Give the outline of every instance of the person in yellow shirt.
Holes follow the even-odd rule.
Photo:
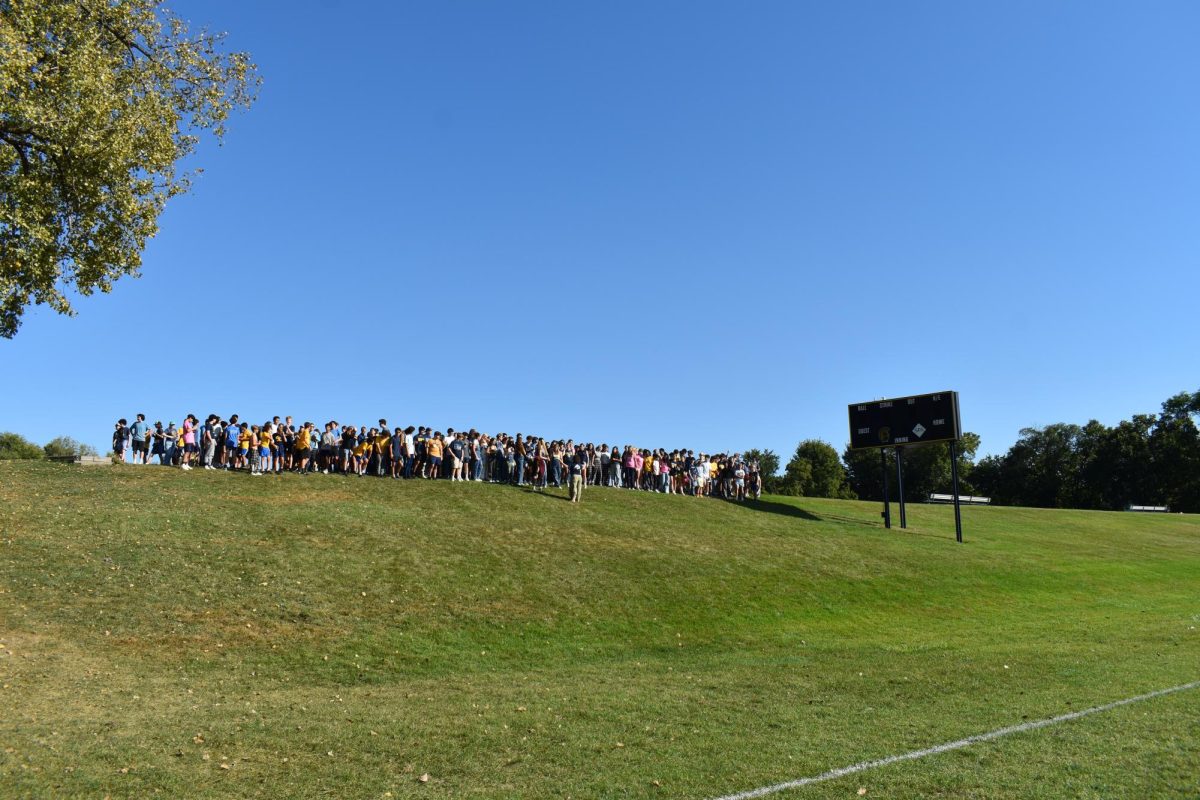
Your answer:
[[[357,443],[353,449],[353,453],[355,465],[354,467],[355,471],[360,477],[365,475],[365,472],[370,459],[370,452],[375,434],[375,430],[371,429],[361,442]]]
[[[298,430],[294,442],[294,451],[298,469],[301,475],[306,474],[305,469],[307,465],[311,438],[311,423],[307,422]]]
[[[249,441],[251,475],[262,475],[265,468],[263,461],[269,457],[268,434],[261,430],[259,426],[255,425],[250,428]]]
[[[391,439],[386,429],[382,429],[376,436],[373,443],[376,462],[376,476],[384,476],[390,452]]]
[[[235,469],[240,469],[247,466],[247,459],[249,455],[252,444],[252,434],[248,423],[243,422],[238,437],[238,451],[235,465]]]
[[[436,432],[433,436],[426,441],[426,452],[429,468],[429,476],[435,479],[439,477],[441,472],[441,465],[444,448],[444,440],[441,432]]]

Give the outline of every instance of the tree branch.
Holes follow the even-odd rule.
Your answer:
[[[18,154],[21,163],[22,173],[28,175],[30,172],[30,164],[26,150],[28,143],[11,137],[7,132],[0,130],[0,140],[11,146]]]

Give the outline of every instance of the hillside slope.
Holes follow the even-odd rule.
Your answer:
[[[505,797],[707,797],[766,784],[1200,679],[1200,518],[989,508],[965,509],[966,544],[954,543],[951,508],[910,505],[908,531],[883,531],[875,503],[775,498],[749,505],[596,488],[576,507],[557,495],[489,485],[390,481],[323,476],[268,478],[130,467],[108,469],[0,462],[0,709],[0,779],[20,796]],[[1200,693],[1184,693],[1069,725],[795,792],[796,797],[844,797],[865,783],[885,796],[1024,797],[1185,795],[1200,774]]]

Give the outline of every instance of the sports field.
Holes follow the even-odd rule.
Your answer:
[[[1200,680],[1200,517],[985,508],[964,509],[966,544],[955,544],[951,508],[910,505],[908,531],[882,530],[876,503],[774,497],[748,505],[595,488],[578,504],[512,487],[313,476],[263,479],[149,467],[80,468],[44,463],[0,462],[0,793],[5,797],[583,798],[717,798]],[[1097,798],[1196,797],[1200,792],[1200,693],[1179,691],[1058,724],[771,795],[782,798]]]

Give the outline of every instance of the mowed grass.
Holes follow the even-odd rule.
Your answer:
[[[0,797],[708,798],[800,777],[1200,679],[1200,518],[974,507],[963,510],[967,543],[955,544],[950,507],[909,505],[909,531],[882,529],[876,504],[787,497],[746,505],[594,488],[580,505],[510,487],[315,476],[270,478],[134,467],[85,469],[53,464],[0,462]],[[1200,691],[1189,691],[949,753],[782,793],[785,798],[883,797],[1026,798],[1196,797],[1200,792]]]

